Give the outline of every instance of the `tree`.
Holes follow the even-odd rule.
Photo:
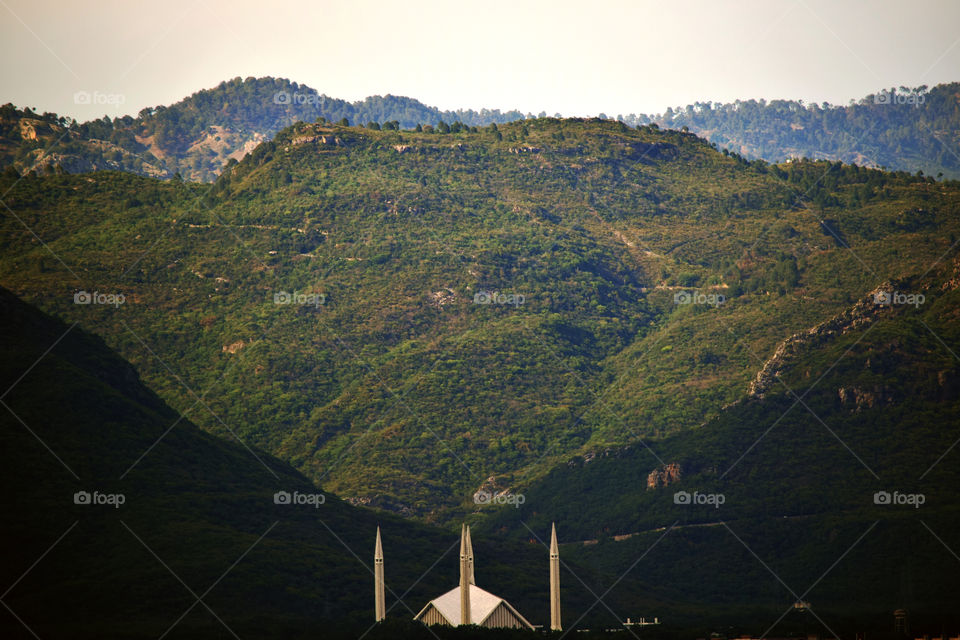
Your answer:
[[[349,120],[345,117],[341,119],[340,119],[337,124],[341,126],[345,126],[346,127],[350,126]]]
[[[437,126],[438,133],[445,134],[450,132],[450,126],[441,119]]]

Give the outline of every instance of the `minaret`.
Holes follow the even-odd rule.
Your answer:
[[[471,624],[470,597],[470,565],[467,548],[468,546],[468,535],[466,525],[464,524],[461,531],[460,560],[460,589],[461,619],[460,624],[465,625]]]
[[[555,525],[555,522],[552,526],[550,549],[549,571],[550,575],[550,602],[551,630],[562,630],[561,624],[560,601],[559,572],[559,551]]]
[[[384,569],[384,561],[380,529],[378,525],[376,536],[374,564],[375,586],[375,620],[378,622],[385,618],[385,592]]]
[[[470,584],[475,585],[474,562],[474,555],[472,546],[471,534],[469,524],[466,527],[466,540],[469,574],[468,579]]]

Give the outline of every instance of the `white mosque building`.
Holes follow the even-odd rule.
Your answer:
[[[517,609],[504,599],[476,586],[474,570],[474,559],[469,526],[463,525],[461,531],[460,558],[460,581],[458,586],[430,601],[414,618],[428,625],[458,626],[471,624],[487,628],[519,628],[531,630],[535,628]],[[555,525],[551,533],[550,558],[550,609],[551,629],[560,631],[559,566],[559,556]],[[378,622],[385,617],[384,595],[383,554],[379,528],[378,527],[375,551],[375,617]]]

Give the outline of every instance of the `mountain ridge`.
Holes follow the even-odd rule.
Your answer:
[[[522,487],[576,451],[665,436],[704,423],[742,395],[757,372],[754,352],[775,351],[785,332],[794,333],[825,321],[878,284],[879,277],[857,266],[857,255],[897,278],[921,271],[950,246],[955,229],[955,183],[820,162],[771,165],[722,154],[693,134],[604,121],[541,119],[455,133],[383,131],[321,123],[293,125],[231,167],[206,194],[203,185],[154,181],[125,174],[24,178],[10,194],[9,205],[64,261],[83,265],[86,287],[125,292],[135,303],[114,310],[166,361],[177,363],[192,387],[224,389],[210,401],[241,434],[352,500],[442,521],[476,509],[472,496],[493,477],[495,485]],[[57,267],[14,218],[5,220],[0,282],[66,318],[93,322],[171,404],[185,410],[181,389],[138,341],[108,321],[109,309],[72,305],[73,290],[55,276]],[[221,424],[198,417],[204,428],[226,435]],[[722,291],[722,305],[693,303]]]
[[[345,119],[356,125],[396,126],[405,129],[458,122],[474,127],[535,118],[516,110],[480,109],[441,110],[405,96],[378,95],[351,102],[330,97],[307,86],[281,78],[236,78],[197,92],[169,106],[146,107],[137,114],[78,123],[52,113],[39,114],[7,104],[0,109],[0,168],[12,167],[19,172],[121,170],[162,178],[181,177],[212,183],[230,161],[239,160],[260,143],[297,121],[312,122],[320,118],[333,123]],[[687,128],[740,155],[775,162],[804,157],[895,169],[960,179],[960,159],[950,152],[960,141],[956,138],[960,82],[935,86],[884,90],[844,106],[784,100],[745,100],[727,104],[703,102],[654,115],[618,115],[616,119],[632,126],[653,124],[672,129]],[[902,97],[913,97],[913,103],[899,102]]]

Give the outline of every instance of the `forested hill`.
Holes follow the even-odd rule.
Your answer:
[[[472,125],[507,122],[525,118],[521,111],[479,110],[441,111],[410,98],[389,95],[368,97],[353,103],[320,94],[316,89],[280,78],[236,78],[209,89],[201,90],[175,104],[144,109],[135,117],[103,118],[79,124],[57,114],[39,114],[7,104],[0,108],[0,166],[12,165],[18,170],[57,168],[70,173],[107,169],[129,171],[143,175],[170,178],[177,172],[189,180],[212,181],[230,158],[238,159],[283,128],[299,121],[312,122],[321,117],[361,125],[373,123],[412,129],[421,123],[457,122]],[[94,99],[80,95],[78,100]]]
[[[330,639],[370,638],[420,637],[405,627],[371,630],[373,583],[368,569],[376,528],[381,527],[387,560],[388,621],[401,623],[456,579],[455,533],[349,505],[317,487],[278,459],[202,432],[143,385],[132,367],[95,336],[41,312],[0,287],[0,380],[5,391],[0,419],[0,458],[7,495],[0,527],[0,577],[11,587],[3,598],[7,608],[0,617],[0,637],[11,640],[63,637],[82,639],[113,637],[144,639],[170,634],[173,638],[315,638],[320,627]],[[475,543],[485,586],[510,597],[537,624],[544,620],[546,548],[525,543],[507,545],[477,536]],[[569,563],[586,583],[565,585],[564,597],[570,622],[593,602],[590,591],[611,578]],[[629,601],[655,602],[646,586],[642,592],[620,590],[610,598],[619,608]],[[211,586],[202,606],[191,607],[191,590]],[[291,502],[276,502],[278,490],[294,495]]]
[[[75,123],[70,118],[50,113],[40,114],[8,104],[0,108],[0,167],[12,166],[21,173],[31,170],[75,173],[109,169],[168,179],[178,173],[188,180],[212,181],[231,158],[238,160],[281,129],[298,121],[313,122],[319,118],[353,125],[413,129],[419,124],[437,126],[442,122],[478,126],[530,118],[532,114],[494,109],[443,111],[407,97],[373,96],[353,103],[323,95],[310,87],[280,78],[237,78],[198,92],[173,105],[144,109],[137,115]],[[933,87],[882,91],[845,106],[818,105],[786,100],[750,100],[724,104],[701,102],[655,115],[616,116],[629,125],[655,123],[664,128],[687,128],[740,155],[777,162],[794,157],[831,160],[960,178],[960,108],[957,82]],[[78,100],[97,98],[80,94]]]
[[[698,102],[685,108],[667,109],[662,115],[617,116],[628,124],[656,123],[660,126],[677,129],[685,127],[717,144],[751,158],[761,158],[771,162],[779,162],[791,158],[839,160],[847,163],[909,171],[955,178],[960,177],[960,82],[934,86],[882,90],[844,106],[810,103],[794,100],[750,100],[725,103]]]
[[[220,418],[249,442],[290,463],[322,486],[357,502],[439,520],[475,506],[472,495],[482,488],[520,486],[579,453],[696,428],[742,397],[764,359],[786,338],[833,317],[886,279],[920,274],[951,250],[960,231],[958,184],[825,162],[792,162],[777,167],[720,153],[692,134],[605,121],[540,118],[469,131],[392,131],[303,122],[284,130],[223,174],[214,186],[149,179],[120,172],[0,179],[10,214],[0,219],[0,283],[46,310],[101,334],[175,410],[187,411],[192,400],[159,362],[167,362],[193,388],[212,389],[208,402]],[[118,306],[73,303],[78,291],[123,292],[128,302]],[[193,417],[200,427],[228,436],[220,423],[203,414]],[[149,344],[157,359],[118,321],[120,317]]]

